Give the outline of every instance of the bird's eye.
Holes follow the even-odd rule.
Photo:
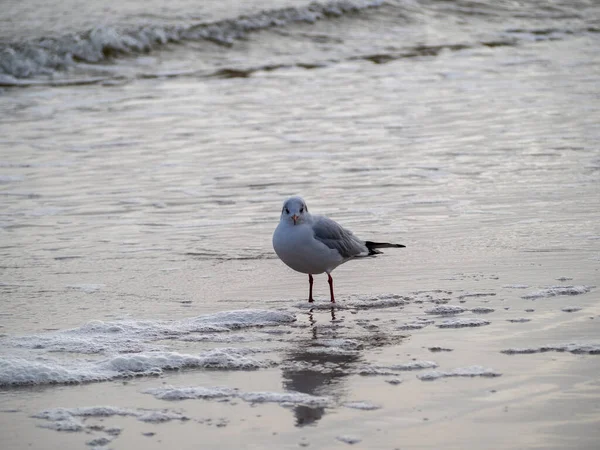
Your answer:
[[[299,212],[302,213],[304,212],[304,209],[305,208],[301,207]]]
[[[289,210],[286,206],[285,211],[286,212],[284,213],[289,214]]]

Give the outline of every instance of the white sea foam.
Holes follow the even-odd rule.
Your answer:
[[[407,322],[397,327],[398,330],[414,330],[423,328],[431,324],[435,323],[435,321],[430,318],[423,318],[417,317],[416,319],[410,322]]]
[[[434,368],[438,366],[437,362],[430,361],[417,360],[408,362],[390,365],[364,365],[354,369],[354,373],[361,375],[396,375],[398,371],[406,371],[428,369]]]
[[[483,297],[490,296],[494,296],[498,295],[494,292],[475,292],[473,293],[468,293],[462,294],[458,296],[458,299],[473,298]]]
[[[366,365],[360,367],[352,372],[359,375],[368,376],[378,375],[387,376],[393,376],[398,374],[393,370],[380,367]]]
[[[399,330],[416,330],[421,329],[427,326],[428,325],[427,323],[419,322],[408,322],[403,324],[396,327]]]
[[[347,402],[342,405],[343,406],[349,408],[363,410],[376,410],[381,408],[381,406],[372,403],[367,401],[355,401],[353,402]]]
[[[182,327],[190,326],[189,331],[196,331],[196,326],[200,326],[201,331],[203,325],[217,326],[225,328],[229,330],[234,330],[251,327],[276,325],[294,322],[296,319],[294,314],[288,312],[272,310],[258,310],[249,309],[243,310],[226,311],[198,317],[181,321]]]
[[[352,295],[338,303],[332,304],[328,302],[316,303],[300,302],[296,304],[296,307],[301,309],[322,310],[327,310],[334,308],[338,310],[353,309],[376,309],[396,307],[408,304],[413,299],[397,294],[382,294],[378,295]]]
[[[141,374],[160,374],[164,370],[172,370],[186,368],[198,368],[225,369],[230,370],[235,369],[250,370],[267,366],[237,353],[237,349],[214,349],[200,355],[190,355],[171,352],[162,352],[117,356],[99,364],[99,366],[126,376]]]
[[[577,285],[556,285],[558,286],[553,286],[529,293],[521,297],[524,299],[535,299],[539,298],[567,295],[577,295],[584,294],[590,292],[593,286]]]
[[[76,383],[92,381],[101,381],[111,379],[111,377],[104,372],[99,370],[95,371],[88,366],[78,366],[74,365],[66,366],[55,360],[46,358],[38,358],[35,360],[26,359],[18,357],[0,357],[0,386],[8,386],[58,383],[63,384]]]
[[[103,381],[127,377],[162,374],[166,370],[174,370],[188,368],[232,370],[251,370],[269,366],[270,362],[260,362],[240,354],[236,349],[214,349],[198,355],[181,354],[174,352],[152,352],[120,355],[98,361],[66,360],[60,360],[40,357],[34,360],[17,357],[0,357],[0,386],[32,385],[37,384],[67,384],[98,381]]]
[[[456,328],[473,327],[477,327],[491,324],[487,320],[476,318],[454,318],[452,319],[448,319],[436,325],[440,328]]]
[[[437,362],[422,360],[409,361],[410,362],[391,365],[386,367],[392,370],[405,371],[426,369],[430,368],[434,368],[438,366]]]
[[[237,396],[238,390],[224,387],[162,387],[158,388],[149,389],[144,392],[152,395],[158,399],[167,400],[202,399],[211,399]]]
[[[350,350],[357,350],[362,348],[363,344],[359,341],[355,339],[350,339],[338,338],[336,339],[322,339],[318,341],[319,344],[328,347],[345,349]]]
[[[315,345],[304,349],[305,352],[317,354],[340,355],[353,355],[358,354],[359,349],[363,348],[363,344],[354,339],[347,339],[339,338],[337,339],[322,339],[315,341]]]
[[[260,337],[255,334],[250,333],[236,334],[219,332],[217,333],[196,333],[182,336],[177,338],[179,341],[188,342],[203,342],[226,343],[231,343],[250,342],[264,340],[264,337]]]
[[[501,351],[502,353],[509,354],[526,354],[539,353],[551,351],[562,352],[570,352],[576,354],[593,354],[595,355],[600,354],[600,343],[566,343],[562,344],[552,344],[543,346],[535,347],[511,348]]]
[[[324,355],[359,355],[359,350],[353,350],[336,347],[330,347],[316,346],[314,347],[309,347],[303,350],[307,353],[317,354]]]
[[[336,303],[331,303],[328,301],[318,301],[310,303],[304,300],[303,301],[297,302],[294,306],[299,309],[304,310],[308,310],[313,311],[317,310],[319,311],[340,310],[344,310],[348,309],[348,303],[344,301],[340,301]]]
[[[10,338],[6,340],[7,344],[15,347],[24,348],[35,350],[45,350],[51,352],[59,352],[89,354],[112,353],[133,353],[145,351],[157,351],[163,348],[157,345],[151,344],[142,339],[124,339],[122,335],[117,334],[100,336],[96,340],[89,335],[79,335],[75,333],[63,332],[56,332],[37,335],[33,335]]]
[[[45,428],[51,429],[56,431],[60,431],[75,432],[82,431],[85,427],[81,420],[71,416],[57,420],[52,420],[46,423],[39,424],[40,427]]]
[[[175,412],[171,411],[146,411],[136,416],[140,421],[150,423],[160,423],[167,422],[173,420],[180,420],[184,421],[190,419],[180,413]]]
[[[50,412],[51,416],[52,411],[75,416],[86,417],[109,417],[117,415],[118,416],[133,416],[137,414],[134,410],[111,406],[96,406],[92,407],[59,408],[52,410],[45,410]],[[36,416],[42,418],[43,412]]]
[[[501,374],[491,369],[485,368],[481,366],[469,366],[471,367],[458,368],[447,371],[432,370],[417,375],[418,378],[424,381],[429,381],[447,377],[474,377],[478,376],[485,377],[499,377]]]
[[[425,313],[429,314],[442,315],[448,315],[459,314],[467,311],[467,309],[457,305],[452,305],[444,304],[442,305],[438,305],[432,308],[425,310]]]
[[[159,399],[168,400],[201,399],[230,398],[238,398],[250,403],[278,403],[284,405],[302,405],[320,407],[332,406],[332,401],[329,397],[316,396],[308,394],[296,392],[242,392],[237,389],[226,388],[222,387],[170,387],[165,387],[149,389],[144,392],[152,395]]]
[[[116,416],[131,416],[145,422],[157,423],[175,420],[190,420],[184,415],[177,412],[165,410],[130,409],[111,406],[94,406],[96,407],[56,408],[46,409],[31,416],[34,418],[46,420],[47,422],[41,423],[39,426],[52,429],[59,431],[82,431],[91,427],[85,425],[78,417],[92,418],[90,417],[101,418]],[[115,435],[114,431],[106,430],[110,434]]]
[[[327,397],[314,396],[309,394],[294,392],[277,393],[273,392],[249,392],[239,394],[239,398],[251,403],[274,403],[302,405],[317,407],[331,406],[331,400]]]
[[[368,296],[352,296],[344,302],[347,307],[361,309],[370,309],[387,308],[401,306],[408,304],[411,298],[396,294],[380,294],[382,295]]]
[[[334,374],[346,375],[352,373],[356,373],[347,368],[343,368],[338,364],[332,361],[322,362],[321,363],[313,361],[285,361],[279,365],[280,369],[285,372],[311,372],[323,374]]]
[[[294,315],[288,312],[250,309],[246,310],[229,311],[172,321],[134,320],[126,320],[107,322],[97,320],[89,322],[77,328],[27,336],[9,337],[3,341],[4,345],[55,352],[65,352],[89,354],[102,353],[108,354],[121,353],[135,353],[160,350],[164,348],[154,342],[162,340],[178,338],[182,340],[205,340],[205,333],[225,332],[260,326],[273,326],[290,323],[296,320]],[[231,341],[240,340],[239,335],[233,335]],[[224,337],[221,342],[229,342]]]

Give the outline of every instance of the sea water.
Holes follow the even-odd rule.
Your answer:
[[[565,444],[586,435],[579,448],[594,448],[593,399],[599,394],[591,379],[598,370],[597,289],[600,260],[600,55],[600,13],[596,2],[305,1],[181,2],[10,2],[0,16],[0,392],[3,403],[3,443],[11,448],[40,447],[49,439],[66,447],[139,445],[139,439],[161,445],[137,426],[202,424],[204,442],[234,446],[237,434],[250,422],[252,443],[266,439],[279,448],[309,443],[324,448],[360,442],[370,448],[393,448],[400,442],[439,448],[448,416],[457,417],[452,434],[457,449],[478,440],[471,421],[493,424],[480,429],[503,449],[518,446],[505,436],[521,436],[521,446]],[[300,193],[313,212],[328,215],[364,238],[406,244],[379,257],[349,262],[333,272],[338,303],[332,310],[324,278],[315,278],[316,305],[307,305],[308,280],[278,262],[270,242],[285,197]],[[174,445],[183,448],[196,440],[194,428],[186,429]],[[546,417],[544,426],[523,429],[522,417]],[[502,423],[509,400],[525,409]],[[423,412],[437,432],[422,434]],[[255,417],[255,407],[269,419],[270,428]],[[559,416],[577,405],[579,415]],[[104,416],[117,421],[98,429]],[[318,439],[305,431],[320,425]],[[136,430],[134,438],[118,430]],[[553,430],[566,429],[559,439]]]

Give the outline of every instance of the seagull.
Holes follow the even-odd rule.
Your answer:
[[[336,267],[356,257],[377,255],[381,253],[377,248],[401,248],[405,245],[360,240],[350,231],[344,228],[336,222],[324,216],[310,214],[304,200],[298,196],[293,196],[286,200],[283,206],[279,223],[273,234],[273,248],[280,259],[293,270],[307,274],[309,278],[309,304],[314,301],[312,296],[313,278],[315,274],[327,273],[330,292],[331,303],[335,303],[333,284],[331,273]]]

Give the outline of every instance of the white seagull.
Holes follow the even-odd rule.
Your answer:
[[[304,201],[301,197],[295,196],[286,200],[283,206],[279,224],[273,233],[273,248],[280,259],[288,266],[296,271],[308,274],[309,280],[309,302],[313,303],[312,291],[314,274],[328,273],[331,302],[335,302],[331,272],[338,266],[356,257],[373,255],[381,253],[377,248],[404,247],[404,245],[359,240],[353,233],[327,217],[310,214]]]

